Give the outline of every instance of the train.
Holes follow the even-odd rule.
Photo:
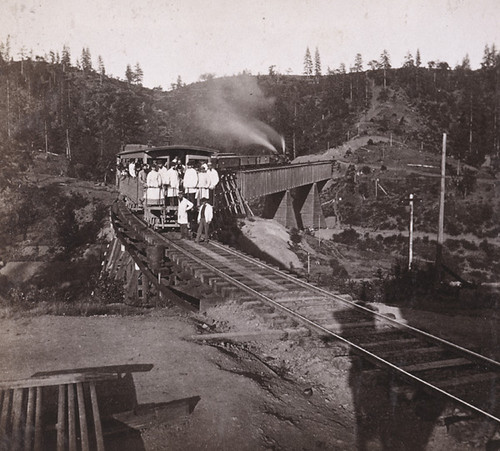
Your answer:
[[[177,229],[177,206],[166,205],[164,195],[161,189],[154,189],[146,188],[139,178],[130,176],[128,169],[129,163],[133,161],[138,165],[151,167],[153,163],[162,163],[169,167],[176,158],[184,168],[191,163],[196,169],[209,162],[219,175],[221,181],[215,188],[212,202],[216,211],[228,210],[232,213],[244,215],[246,207],[244,201],[239,194],[236,186],[235,173],[240,170],[258,169],[288,163],[282,155],[277,154],[257,155],[238,155],[234,153],[222,152],[208,148],[195,146],[177,145],[153,146],[138,144],[127,144],[117,155],[116,185],[120,196],[130,210],[142,215],[145,222],[154,229]]]

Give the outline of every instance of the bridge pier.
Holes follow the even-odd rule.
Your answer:
[[[318,183],[314,183],[311,185],[307,185],[296,189],[301,192],[303,197],[305,193],[305,199],[300,209],[300,216],[302,224],[302,228],[312,228],[317,229],[326,227],[326,222],[322,211],[319,193],[324,184],[318,187]]]
[[[323,228],[327,225],[322,211],[319,193],[326,182],[324,182],[308,184],[294,189],[271,194],[265,196],[265,201],[263,217],[269,219],[274,219],[281,224],[288,228]]]
[[[320,228],[326,225],[320,202],[319,193],[326,183],[332,177],[335,166],[333,159],[323,161],[293,164],[268,168],[244,170],[238,171],[235,175],[235,184],[242,199],[250,200],[264,197],[265,201],[263,217],[270,219],[274,218],[280,223],[289,228],[295,227],[300,228]]]
[[[298,227],[297,217],[294,205],[294,201],[290,190],[286,190],[286,191],[275,193],[265,196],[265,203],[263,217],[269,219],[276,219],[281,224],[289,228]]]

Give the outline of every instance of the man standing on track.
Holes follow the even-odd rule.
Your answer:
[[[209,227],[211,222],[213,218],[213,208],[208,202],[208,198],[202,198],[202,204],[199,211],[198,216],[198,222],[199,224],[197,232],[196,241],[198,244],[203,233],[204,235],[204,240],[207,244],[209,241]]]
[[[181,238],[189,239],[188,224],[188,211],[192,209],[194,205],[191,201],[184,197],[184,193],[180,190],[178,193],[178,216],[177,221],[180,227]]]

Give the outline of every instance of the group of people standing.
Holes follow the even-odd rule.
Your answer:
[[[129,176],[138,177],[140,182],[145,188],[145,193],[149,189],[158,189],[160,197],[164,198],[165,206],[177,206],[177,219],[180,229],[182,238],[189,238],[189,225],[193,223],[198,210],[197,218],[198,226],[196,241],[200,242],[202,235],[206,243],[209,239],[209,225],[213,218],[213,208],[214,190],[219,182],[219,174],[210,161],[198,165],[191,161],[187,161],[187,169],[177,157],[172,160],[168,169],[165,161],[159,160],[150,166],[144,165],[138,168],[139,164],[134,161],[129,162]]]
[[[203,163],[197,167],[191,160],[187,164],[187,168],[175,157],[168,169],[163,160],[152,164],[150,172],[147,175],[144,184],[149,188],[162,188],[166,206],[174,206],[178,204],[177,197],[181,190],[189,200],[194,203],[201,204],[201,199],[206,198],[213,202],[213,192],[216,186],[219,182],[218,170],[214,169],[211,162]],[[140,170],[139,177],[143,177]]]

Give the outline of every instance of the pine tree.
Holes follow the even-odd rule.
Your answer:
[[[63,71],[65,71],[66,68],[71,66],[71,62],[70,49],[65,45],[64,44],[62,52],[61,63],[63,67]]]
[[[415,65],[415,64],[412,54],[408,51],[406,55],[405,56],[405,60],[403,64],[403,67],[407,68],[416,66]]]
[[[461,63],[460,68],[466,70],[471,70],[469,55],[467,54],[466,54]]]
[[[418,48],[416,52],[415,63],[416,67],[420,67],[421,65],[421,58],[419,49]]]
[[[380,64],[381,68],[386,69],[387,69],[391,68],[390,57],[388,52],[385,48],[380,56]]]
[[[311,54],[309,48],[310,47],[307,47],[304,59],[304,75],[311,76],[313,72],[313,64]]]
[[[81,60],[80,59],[82,69],[83,71],[88,72],[92,70],[92,64],[90,51],[88,47],[82,49]]]
[[[483,59],[481,63],[481,67],[484,69],[491,68],[495,66],[495,62],[497,54],[495,44],[492,44],[491,48],[487,45],[485,45],[485,47],[483,55]]]
[[[315,51],[315,62],[314,60],[315,68],[315,75],[316,77],[320,77],[322,75],[321,62],[319,51],[317,46],[316,48]]]
[[[103,59],[101,55],[98,55],[98,70],[100,75],[102,76],[106,75],[104,74],[106,73],[104,64]]]
[[[387,86],[387,70],[391,68],[390,57],[388,51],[384,49],[380,57],[380,66],[383,70],[383,82],[384,90]]]
[[[143,78],[144,74],[142,68],[141,68],[139,63],[137,62],[135,66],[134,78],[134,82],[137,84],[142,86]]]
[[[5,43],[3,47],[3,54],[2,56],[5,61],[9,62],[11,58],[10,51],[11,50],[10,43],[10,35],[8,35]]]
[[[100,81],[101,85],[102,85],[105,74],[105,68],[102,56],[100,55],[98,55],[98,70],[100,78]]]
[[[363,66],[362,55],[359,53],[357,53],[355,57],[355,59],[353,68],[354,72],[362,72],[363,70]]]
[[[132,69],[130,64],[127,64],[125,73],[125,77],[128,83],[128,84],[132,84],[134,81],[134,73]]]

